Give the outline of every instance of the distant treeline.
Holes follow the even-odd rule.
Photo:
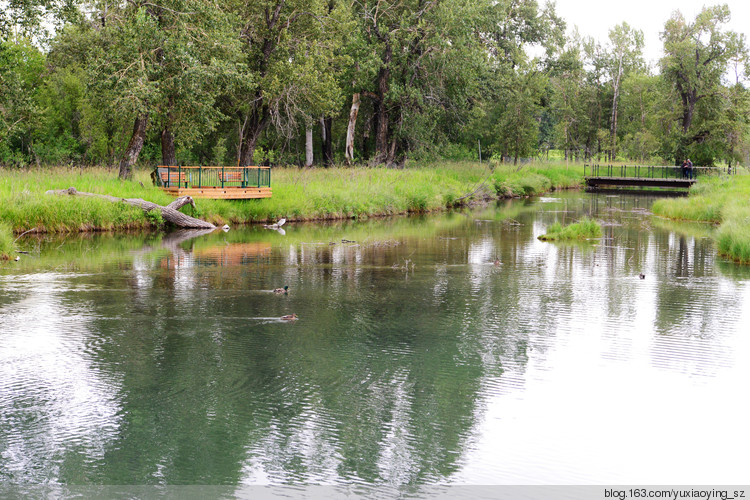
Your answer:
[[[561,150],[565,159],[679,162],[689,156],[696,165],[748,162],[750,106],[744,73],[748,56],[744,36],[726,29],[730,14],[727,5],[707,7],[692,21],[675,12],[665,23],[662,38],[664,55],[657,68],[649,68],[643,58],[643,33],[623,23],[612,28],[604,41],[565,35],[565,24],[550,3],[540,7],[534,0],[131,0],[114,2],[107,0],[6,0],[0,18],[0,163],[5,166],[87,164],[118,165],[121,177],[130,177],[134,164],[277,164],[324,165],[347,163],[401,165],[408,159],[471,159],[479,155],[516,160]]]

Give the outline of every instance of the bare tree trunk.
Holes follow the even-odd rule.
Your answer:
[[[306,125],[305,138],[305,167],[311,167],[313,164],[313,133],[312,124]]]
[[[134,124],[133,132],[131,138],[119,165],[119,179],[131,179],[133,175],[133,168],[143,147],[145,139],[145,135],[148,119],[148,112],[144,115],[140,115],[136,117]]]
[[[353,95],[349,118],[349,121],[347,129],[346,143],[345,156],[347,163],[351,164],[354,160],[354,140],[355,128],[360,105],[360,93],[354,93]]]
[[[63,190],[49,190],[45,194],[60,195],[71,195],[95,197],[116,203],[122,202],[129,205],[138,207],[148,213],[153,210],[159,210],[163,219],[181,228],[204,229],[215,229],[214,225],[208,222],[189,216],[178,211],[183,206],[189,204],[195,207],[194,199],[189,196],[179,197],[167,206],[163,206],[137,198],[120,198],[112,196],[93,193],[81,192],[77,191],[73,186],[71,188]]]

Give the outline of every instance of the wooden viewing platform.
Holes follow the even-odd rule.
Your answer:
[[[195,198],[230,199],[244,199],[267,198],[272,197],[270,167],[248,166],[158,166],[152,175],[155,184],[173,196],[191,196]]]
[[[709,167],[694,167],[689,178],[680,166],[638,166],[584,165],[584,176],[587,187],[591,188],[610,187],[648,187],[672,189],[689,189],[696,181],[696,176],[711,175],[720,173],[720,169]]]
[[[696,181],[695,179],[659,178],[616,177],[601,177],[589,176],[585,178],[587,186],[592,188],[603,187],[652,187],[681,189],[690,188]]]

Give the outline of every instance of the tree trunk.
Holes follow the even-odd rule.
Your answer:
[[[174,138],[168,126],[165,126],[161,133],[162,165],[171,166],[177,165],[176,155],[175,151]]]
[[[313,132],[312,125],[307,125],[305,133],[305,167],[311,167],[313,164]]]
[[[386,49],[383,61],[383,65],[380,70],[378,76],[378,95],[377,110],[376,114],[377,118],[376,137],[376,149],[373,163],[380,164],[389,162],[389,152],[388,148],[389,144],[389,114],[387,109],[386,96],[389,89],[390,71],[390,65],[392,57],[392,48],[390,43],[386,42]]]
[[[347,129],[346,143],[345,156],[347,163],[350,164],[354,161],[354,140],[355,128],[360,105],[360,93],[354,93],[353,95],[349,118],[349,121]]]
[[[263,131],[255,129],[250,131],[246,137],[242,149],[241,160],[241,165],[248,166],[254,165],[254,151],[261,132]]]
[[[618,112],[619,90],[622,71],[622,57],[620,57],[617,75],[613,84],[613,97],[611,118],[610,137],[610,161],[614,161],[616,157],[616,145],[617,123]]]
[[[325,167],[331,166],[334,162],[333,155],[332,126],[333,117],[326,117],[321,119],[323,145],[322,149],[323,159],[323,163]]]
[[[254,165],[254,150],[261,135],[268,125],[270,118],[269,110],[263,102],[263,95],[258,92],[250,115],[246,120],[247,126],[245,130],[245,135],[241,150],[240,160],[241,164],[247,166]]]
[[[694,111],[695,103],[689,96],[685,96],[683,100],[683,109],[682,130],[684,134],[687,134],[692,122]]]
[[[120,198],[112,196],[93,193],[81,192],[77,191],[73,186],[71,188],[63,190],[49,190],[45,194],[62,195],[71,195],[95,197],[116,203],[122,202],[129,205],[138,207],[148,213],[153,210],[159,210],[163,219],[181,228],[202,229],[215,229],[216,226],[208,222],[189,216],[178,211],[183,206],[189,204],[195,207],[194,199],[189,196],[179,197],[167,206],[163,206],[137,198]]]
[[[107,159],[107,163],[108,167],[113,167],[116,161],[115,147],[114,142],[115,126],[111,117],[107,117],[105,120],[105,133],[106,137]]]
[[[133,132],[131,138],[119,165],[119,179],[131,179],[133,174],[133,168],[143,147],[145,139],[145,135],[148,119],[148,113],[144,115],[140,115],[136,117],[134,124]]]
[[[676,85],[678,93],[680,96],[682,104],[683,115],[682,120],[682,133],[687,134],[692,122],[695,105],[699,99],[696,89],[683,85],[679,80]]]

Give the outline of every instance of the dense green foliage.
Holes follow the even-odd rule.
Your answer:
[[[475,163],[443,163],[409,169],[367,168],[340,168],[318,169],[275,168],[273,172],[273,198],[237,201],[198,199],[196,216],[218,224],[247,223],[274,220],[282,217],[291,220],[359,218],[375,215],[385,215],[442,210],[482,197],[494,198],[542,194],[552,189],[579,187],[582,180],[582,167],[549,166],[519,170],[506,166],[499,166],[492,171]],[[41,177],[37,171],[0,171],[0,220],[8,221],[16,232],[32,229],[49,232],[75,232],[81,230],[103,230],[152,227],[161,222],[143,214],[140,209],[99,199],[47,195],[45,191],[73,186],[80,191],[107,194],[119,197],[141,198],[163,205],[173,201],[171,197],[149,183],[147,171],[137,171],[132,181],[118,181],[110,170],[93,169],[50,169]]]
[[[589,218],[584,218],[578,222],[563,227],[558,221],[547,228],[547,233],[537,238],[544,241],[567,241],[576,240],[580,241],[602,237],[602,229],[600,224],[594,220]]]
[[[643,34],[625,23],[612,28],[606,42],[565,35],[565,24],[551,4],[513,0],[368,1],[350,3],[333,0],[263,0],[254,2],[179,0],[140,1],[11,0],[0,17],[0,165],[118,165],[121,178],[129,178],[136,164],[325,164],[355,163],[397,165],[412,159],[475,159],[481,146],[484,157],[503,158],[514,163],[561,149],[564,159],[680,162],[689,155],[698,164],[748,162],[750,106],[744,72],[747,50],[743,36],[725,29],[730,14],[726,6],[707,7],[691,22],[677,12],[663,25],[664,56],[658,74],[643,61]]]

